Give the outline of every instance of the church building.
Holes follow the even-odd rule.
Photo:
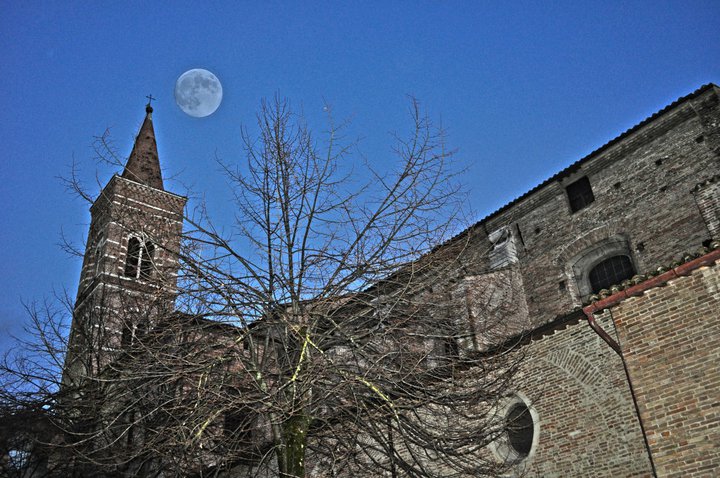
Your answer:
[[[457,354],[500,348],[523,357],[512,391],[498,413],[512,424],[507,434],[489,448],[495,459],[511,464],[507,476],[542,477],[687,477],[716,476],[720,471],[720,229],[720,87],[710,83],[684,96],[533,188],[448,241],[441,249],[463,244],[453,284],[446,285],[452,297],[466,304],[457,314]],[[178,279],[180,242],[186,198],[165,190],[152,122],[150,105],[123,173],[112,177],[91,208],[91,222],[79,286],[63,383],[67,387],[77,386],[82,377],[97,375],[114,360],[114,353],[154,326],[154,319],[172,314]]]
[[[469,248],[484,253],[465,264],[476,269],[465,278],[469,320],[483,315],[483,286],[499,274],[513,274],[517,286],[507,297],[518,311],[514,317],[504,317],[516,339],[516,352],[524,355],[515,398],[508,403],[507,417],[519,416],[518,429],[501,452],[516,462],[515,473],[524,476],[549,477],[716,476],[720,469],[720,338],[720,115],[720,88],[710,83],[669,105],[471,227],[455,239],[470,242]]]
[[[73,384],[75,377],[96,376],[115,356],[113,351],[131,343],[135,334],[153,327],[152,319],[166,315],[173,310],[179,265],[177,260],[180,244],[183,214],[186,198],[166,191],[164,187],[152,120],[152,107],[148,104],[145,117],[122,175],[114,175],[90,208],[91,220],[75,306],[72,329],[63,380],[65,385]]]

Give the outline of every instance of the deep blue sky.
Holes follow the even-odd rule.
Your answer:
[[[156,96],[154,120],[165,175],[177,177],[165,187],[183,194],[190,185],[197,194],[205,194],[212,212],[221,220],[231,212],[215,156],[230,162],[242,159],[239,126],[252,123],[260,99],[278,93],[288,98],[314,122],[322,116],[323,99],[333,105],[337,117],[353,119],[349,135],[363,138],[360,149],[370,162],[386,165],[390,157],[390,133],[407,127],[407,95],[414,95],[449,132],[449,142],[468,171],[464,179],[477,220],[701,84],[720,81],[720,3],[713,1],[533,2],[202,2],[49,2],[14,2],[0,1],[0,146],[0,196],[3,206],[0,216],[0,350],[7,344],[2,335],[18,331],[25,317],[20,300],[39,300],[66,286],[74,297],[81,263],[59,249],[61,230],[76,243],[85,240],[89,218],[87,205],[66,192],[57,177],[67,174],[74,157],[95,192],[91,142],[109,126],[120,153],[128,155],[149,92]],[[186,69],[207,68],[217,75],[224,86],[224,100],[217,113],[201,120],[184,115],[173,102],[173,83]],[[113,172],[102,168],[97,179],[104,184]]]

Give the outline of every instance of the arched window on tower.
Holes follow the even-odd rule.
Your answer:
[[[154,244],[147,240],[142,240],[137,237],[131,237],[128,242],[126,261],[124,273],[125,277],[136,278],[149,279],[152,273],[153,267],[153,260],[155,248]]]
[[[623,281],[632,277],[635,273],[633,265],[629,257],[625,255],[615,255],[604,260],[595,265],[590,271],[588,276],[592,291],[597,292],[603,289],[606,289],[615,284],[619,284]]]

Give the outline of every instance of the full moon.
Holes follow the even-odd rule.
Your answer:
[[[222,100],[223,93],[221,84],[217,77],[209,71],[202,69],[192,69],[184,73],[177,79],[174,92],[175,100],[178,106],[187,114],[194,117],[205,117],[210,115],[216,111]]]

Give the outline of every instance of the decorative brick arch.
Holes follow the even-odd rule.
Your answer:
[[[581,354],[574,351],[568,348],[562,348],[554,351],[544,360],[550,365],[557,367],[566,372],[571,378],[579,383],[583,389],[592,396],[599,396],[606,393],[613,388],[605,374],[596,365]]]
[[[603,406],[603,402],[608,399],[614,403],[622,402],[623,391],[616,386],[603,371],[582,355],[570,349],[564,348],[540,359],[547,367],[555,367],[562,371],[568,382],[573,382],[582,395],[573,399],[583,404],[596,404],[596,406],[587,406],[593,410],[591,420],[601,420],[608,433],[623,441],[627,432],[625,428],[612,426],[616,420],[616,410]]]

